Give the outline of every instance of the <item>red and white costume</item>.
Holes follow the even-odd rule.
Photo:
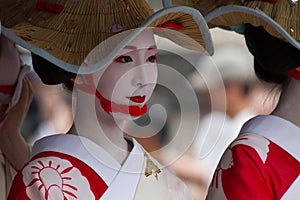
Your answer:
[[[276,116],[270,115],[258,116],[248,121],[243,127],[239,136],[228,148],[225,152],[216,170],[210,186],[207,198],[209,200],[213,199],[220,200],[226,199],[231,200],[249,199],[270,200],[285,199],[292,200],[300,198],[300,150],[299,146],[300,142],[300,128],[288,121]]]
[[[122,199],[126,200],[137,199],[154,199],[158,200],[173,199],[192,199],[191,194],[185,185],[175,176],[169,172],[166,168],[162,168],[157,178],[153,174],[147,177],[144,174],[148,159],[143,148],[133,139],[132,142],[134,146],[127,159],[122,166],[109,154],[103,149],[87,138],[67,134],[48,136],[40,140],[33,146],[31,159],[17,175],[14,180],[8,199],[11,200],[24,200],[28,199],[37,200],[46,200],[50,199],[61,200],[73,200],[77,199],[82,200],[99,200],[117,200]],[[152,157],[151,159],[156,165],[161,167]]]

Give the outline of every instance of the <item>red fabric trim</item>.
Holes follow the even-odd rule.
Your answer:
[[[292,70],[287,72],[286,71],[286,75],[300,81],[300,71],[299,71],[295,69]]]
[[[173,21],[168,21],[164,23],[155,29],[156,32],[160,32],[163,31],[164,28],[169,28],[177,30],[180,30],[185,28],[182,24],[171,22]]]
[[[6,94],[13,94],[15,90],[16,86],[17,85],[0,85],[0,92]]]
[[[186,28],[182,25],[177,23],[175,23],[171,21],[168,21],[164,23],[159,27],[164,28],[172,28],[176,30],[180,30],[184,28]]]
[[[64,6],[63,5],[51,3],[45,2],[41,0],[39,0],[36,5],[36,9],[41,10],[45,10],[55,13],[59,14],[60,13],[64,10]]]

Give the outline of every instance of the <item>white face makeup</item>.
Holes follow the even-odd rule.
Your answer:
[[[101,78],[99,80],[97,89],[104,98],[121,105],[135,105],[141,107],[149,100],[155,87],[157,80],[157,71],[156,58],[157,50],[152,30],[145,30],[123,49],[122,49],[109,66],[95,74],[97,75],[101,74]]]

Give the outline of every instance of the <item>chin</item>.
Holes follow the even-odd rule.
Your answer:
[[[132,121],[137,119],[141,117],[141,116],[134,117],[129,114],[119,113],[110,113],[110,114],[115,120],[130,121],[130,120]]]

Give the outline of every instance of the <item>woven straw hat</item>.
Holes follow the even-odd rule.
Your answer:
[[[210,34],[206,22],[200,13],[196,10],[192,8],[182,6],[165,8],[155,13],[145,0],[20,0],[14,1],[0,0],[0,18],[2,22],[2,33],[14,41],[21,46],[42,57],[63,69],[69,72],[77,73],[78,68],[82,63],[91,50],[99,44],[109,38],[127,30],[135,29],[128,35],[118,42],[110,43],[111,48],[106,53],[102,60],[94,65],[84,67],[84,69],[80,69],[80,73],[91,73],[106,65],[115,57],[119,50],[125,46],[146,27],[166,27],[162,30],[156,32],[159,36],[166,37],[184,47],[196,50],[205,49],[209,54],[213,54],[213,47]],[[192,39],[188,40],[181,37],[183,35],[188,36]],[[176,28],[176,31],[164,31]],[[170,27],[165,25],[171,21]],[[174,32],[180,33],[177,36]]]
[[[261,26],[271,35],[291,44],[300,50],[300,25],[299,21],[300,13],[300,3],[297,3],[297,0],[173,0],[173,5],[182,5],[194,7],[200,11],[204,16],[210,28],[218,26],[227,26],[239,32],[243,33],[243,24],[249,23],[256,27]]]

